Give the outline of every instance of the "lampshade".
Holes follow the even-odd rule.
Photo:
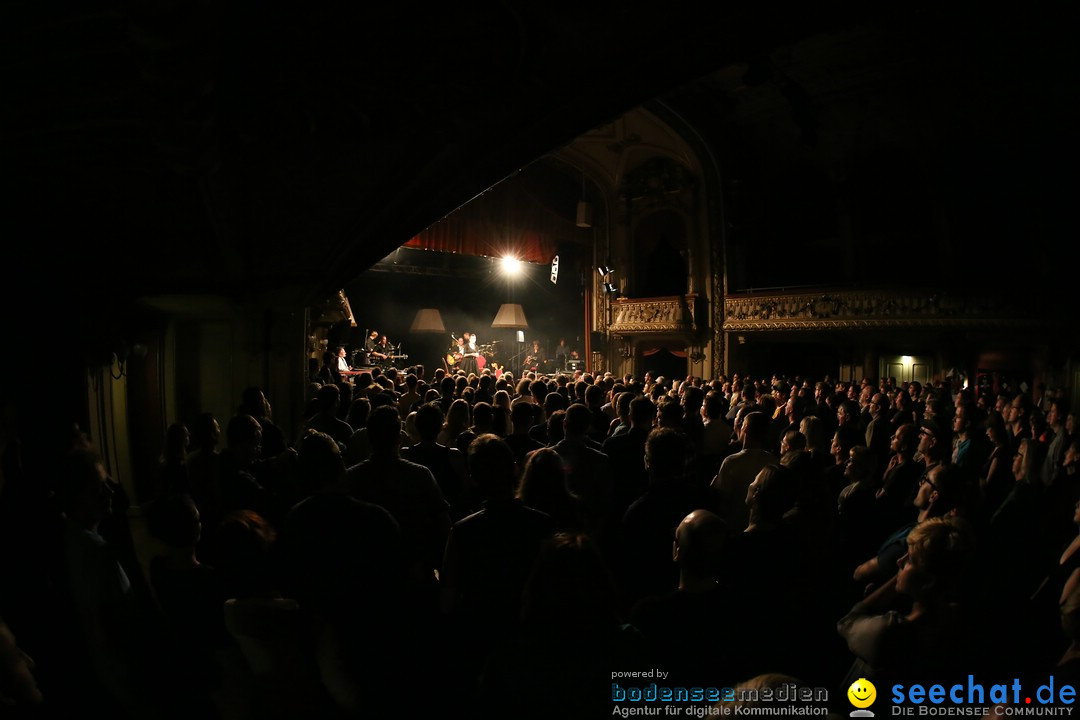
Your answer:
[[[518,329],[528,329],[528,324],[521,304],[503,303],[499,309],[491,325],[492,328]]]
[[[410,327],[410,333],[445,333],[445,327],[440,313],[438,309],[425,308],[417,311]]]

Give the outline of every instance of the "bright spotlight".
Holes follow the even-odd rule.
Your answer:
[[[504,274],[511,275],[517,275],[521,273],[522,269],[522,262],[518,259],[511,256],[504,256],[501,260],[501,267]]]

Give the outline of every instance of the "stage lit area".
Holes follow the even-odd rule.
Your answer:
[[[404,248],[398,248],[344,288],[353,312],[356,327],[344,320],[328,329],[328,344],[345,346],[347,353],[362,349],[365,337],[374,329],[401,350],[403,367],[422,363],[429,372],[442,365],[455,346],[452,338],[460,338],[464,332],[471,332],[484,349],[482,362],[518,372],[534,339],[545,348],[556,348],[561,338],[584,353],[584,290],[589,268],[572,252],[560,252],[559,270],[553,283],[552,263],[543,264],[521,261],[510,254],[493,258]],[[446,333],[410,332],[418,309],[438,309]],[[520,305],[527,327],[492,327],[500,308],[507,303]]]

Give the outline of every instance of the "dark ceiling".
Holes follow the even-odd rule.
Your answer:
[[[126,299],[132,295],[178,292],[270,293],[284,303],[303,303],[334,289],[420,230],[529,162],[582,132],[688,79],[846,17],[799,13],[784,17],[746,7],[706,12],[695,2],[666,3],[662,15],[652,3],[540,3],[496,2],[432,7],[398,3],[297,4],[129,2],[6,3],[3,11],[4,195],[12,204],[17,262],[34,274],[54,275],[56,262],[77,269],[67,286]]]
[[[907,56],[934,47],[953,33],[993,45],[999,38],[987,29],[1009,27],[1038,51],[1043,34],[1059,35],[1053,20],[978,20],[917,11],[889,15],[846,4],[782,11],[765,2],[725,6],[695,2],[640,3],[496,2],[424,7],[401,3],[304,5],[89,1],[59,5],[26,1],[6,4],[0,17],[3,58],[3,168],[8,265],[23,281],[8,286],[10,309],[29,285],[41,289],[40,316],[92,318],[147,294],[216,293],[296,308],[322,300],[424,228],[538,158],[635,106],[663,95],[666,108],[709,133],[709,118],[736,102],[725,68],[738,67],[739,92],[752,93],[757,73],[777,79],[766,58],[776,49],[807,38],[874,25],[891,27],[893,38],[910,39]],[[1060,53],[1048,53],[1028,66],[1000,66],[1002,87],[1012,87],[1042,61],[1059,63]],[[876,56],[868,82],[892,82],[890,59]],[[863,47],[853,54],[817,57],[818,65],[860,63]],[[992,94],[994,76],[970,78]],[[753,123],[753,104],[745,105],[741,119]],[[989,123],[999,108],[992,104],[981,118]],[[933,54],[925,63],[957,60]],[[930,72],[921,82],[941,81]]]

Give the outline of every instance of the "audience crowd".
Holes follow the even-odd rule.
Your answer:
[[[0,496],[0,705],[14,717],[204,718],[215,719],[424,717],[583,718],[611,716],[612,673],[661,668],[668,687],[742,687],[783,680],[828,690],[835,713],[847,713],[846,688],[858,678],[873,681],[880,696],[895,683],[944,683],[976,675],[986,685],[1027,677],[1075,685],[1080,675],[1080,475],[1080,436],[1064,390],[998,388],[976,394],[947,380],[928,383],[746,375],[670,380],[661,376],[458,374],[414,368],[361,373],[351,381],[313,373],[307,421],[293,432],[276,425],[268,397],[257,387],[245,389],[231,418],[203,414],[169,427],[155,471],[126,488],[112,480],[89,438],[77,428],[43,441],[28,423],[6,417]],[[56,448],[37,463],[34,444]]]

